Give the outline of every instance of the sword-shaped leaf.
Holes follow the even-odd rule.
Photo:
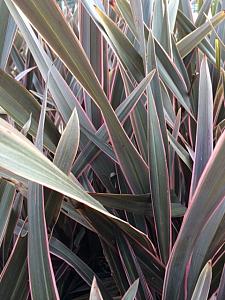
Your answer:
[[[206,57],[205,57],[202,62],[200,70],[199,94],[198,111],[197,133],[196,138],[195,154],[191,185],[190,194],[190,198],[191,200],[194,193],[201,175],[212,153],[213,149],[213,98],[212,87],[208,65]]]
[[[134,192],[147,192],[149,188],[147,179],[148,175],[148,168],[144,161],[134,146],[129,139],[117,118],[99,82],[77,38],[67,23],[55,1],[51,0],[32,0],[26,3],[20,0],[15,0],[14,2],[24,13],[30,20],[34,26],[58,55],[98,106],[101,110],[111,138],[118,160],[129,185]]]
[[[182,282],[184,277],[186,267],[197,239],[202,229],[214,211],[225,199],[225,170],[224,166],[225,154],[225,132],[223,132],[202,174],[192,200],[192,204],[188,208],[186,215],[170,257],[167,268],[165,277],[164,286],[163,299],[177,299],[180,290],[183,290]]]

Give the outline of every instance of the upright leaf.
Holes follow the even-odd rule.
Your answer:
[[[153,211],[156,228],[158,239],[158,245],[160,250],[160,254],[162,259],[165,264],[169,258],[171,247],[171,225],[170,220],[171,216],[170,205],[170,194],[168,176],[168,170],[166,160],[166,155],[161,132],[157,113],[152,93],[150,87],[147,89],[148,99],[148,133],[149,155],[148,162],[149,160],[150,178],[150,183],[152,198]]]
[[[80,132],[78,115],[76,110],[74,110],[66,126],[59,142],[56,150],[55,155],[53,162],[56,166],[66,174],[69,175],[72,167],[73,162],[77,153],[79,142]],[[46,204],[46,220],[48,225],[52,227],[56,222],[60,213],[61,206],[63,198],[63,195],[58,193],[54,191],[51,191],[48,197]]]
[[[168,8],[169,19],[170,25],[170,32],[173,33],[174,31],[175,23],[176,21],[177,13],[179,5],[179,0],[175,0],[173,1],[169,1]]]
[[[195,149],[195,156],[193,169],[191,186],[190,193],[190,201],[191,201],[199,180],[204,169],[212,153],[213,149],[213,98],[211,80],[207,61],[206,56],[202,62],[200,70],[199,93],[198,113],[197,126],[196,144]]]
[[[144,67],[146,63],[146,57],[145,52],[146,54],[145,47],[145,42],[144,25],[143,14],[142,1],[140,0],[131,0],[130,3],[132,11],[133,17],[135,24],[136,30],[138,34],[140,47],[140,51],[143,61]]]
[[[103,300],[103,298],[101,292],[99,288],[95,277],[94,276],[93,282],[91,288],[91,290],[89,300]]]
[[[148,117],[148,159],[150,174],[150,185],[151,189],[153,210],[154,218],[158,240],[158,244],[161,258],[166,265],[170,254],[171,246],[171,218],[170,197],[169,180],[167,162],[166,153],[161,129],[158,115],[156,107],[156,99],[154,99],[150,86],[147,87]],[[154,50],[152,49],[151,34],[149,39],[147,49],[147,55],[150,61],[152,54],[154,57]]]
[[[223,300],[225,296],[225,267],[224,267],[221,277],[220,284],[218,289],[217,298],[215,299],[219,300]]]
[[[10,14],[4,1],[0,1],[0,68],[4,70],[7,64],[10,53],[12,47],[13,41],[16,31],[16,25],[11,15]]]
[[[200,275],[197,283],[195,289],[191,298],[191,300],[207,300],[208,298],[209,291],[212,277],[212,270],[211,261],[209,261],[206,265],[202,271]]]
[[[83,279],[89,286],[92,286],[93,279],[96,278],[101,289],[103,296],[109,298],[107,299],[111,299],[110,295],[106,292],[105,288],[102,282],[89,266],[82,261],[75,253],[58,240],[56,238],[52,237],[50,240],[50,250],[52,254],[58,257],[63,260],[75,270]]]
[[[135,280],[134,282],[129,288],[123,297],[122,300],[134,300],[137,292],[139,283],[139,279]]]
[[[174,246],[167,266],[164,283],[163,299],[177,299],[179,292],[183,290],[182,282],[184,277],[186,267],[194,247],[196,240],[212,213],[225,198],[225,170],[223,165],[221,162],[225,160],[225,131],[221,136],[203,172],[193,197],[192,203],[188,208],[185,218]]]
[[[3,299],[21,300],[27,298],[29,293],[28,275],[27,270],[27,234],[23,237],[21,236],[17,238],[14,247],[8,260],[0,276],[0,298]]]
[[[1,246],[7,227],[11,212],[13,206],[13,202],[15,194],[15,185],[11,183],[4,181],[6,180],[1,180],[0,185],[0,246]]]
[[[148,74],[132,92],[117,108],[115,112],[120,122],[123,123],[126,121],[131,112],[135,107],[137,104],[137,102],[140,98],[146,88],[147,84],[152,80],[154,74],[154,70]],[[72,170],[75,175],[80,175],[80,172],[83,170],[87,163],[91,162],[93,158],[94,158],[98,149],[92,144],[92,145],[88,144],[87,146],[78,157],[76,161]],[[101,139],[103,141],[107,141],[108,138],[105,124],[103,124],[98,130],[96,133],[97,137]]]
[[[57,300],[59,297],[50,256],[47,229],[45,217],[44,200],[44,195],[43,186],[28,180],[28,192],[27,196],[28,204],[28,219],[29,223],[28,240],[28,268],[32,300],[50,299]],[[42,152],[43,150],[43,145],[44,127],[46,110],[47,100],[47,84],[46,87],[40,117],[35,144],[37,148]]]

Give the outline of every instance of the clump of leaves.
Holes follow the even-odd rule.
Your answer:
[[[198,12],[193,15],[190,0],[118,0],[114,1],[86,0],[57,1],[53,0],[0,0],[0,188],[0,299],[7,299],[156,299],[170,300],[187,299],[225,299],[225,270],[224,228],[225,224],[225,156],[224,61],[225,57],[224,38],[225,1],[198,1]]]

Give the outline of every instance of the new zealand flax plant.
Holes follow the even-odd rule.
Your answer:
[[[78,300],[87,299],[188,300],[225,299],[225,99],[225,75],[224,71],[225,49],[225,0],[197,0],[197,12],[193,15],[193,1],[181,0],[0,0],[0,216],[0,299],[9,300]]]

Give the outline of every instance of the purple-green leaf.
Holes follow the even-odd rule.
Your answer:
[[[191,185],[190,194],[190,202],[197,186],[202,173],[212,153],[213,149],[213,100],[212,87],[210,75],[206,56],[204,58],[201,65],[200,71],[199,92],[197,127],[195,154]]]

